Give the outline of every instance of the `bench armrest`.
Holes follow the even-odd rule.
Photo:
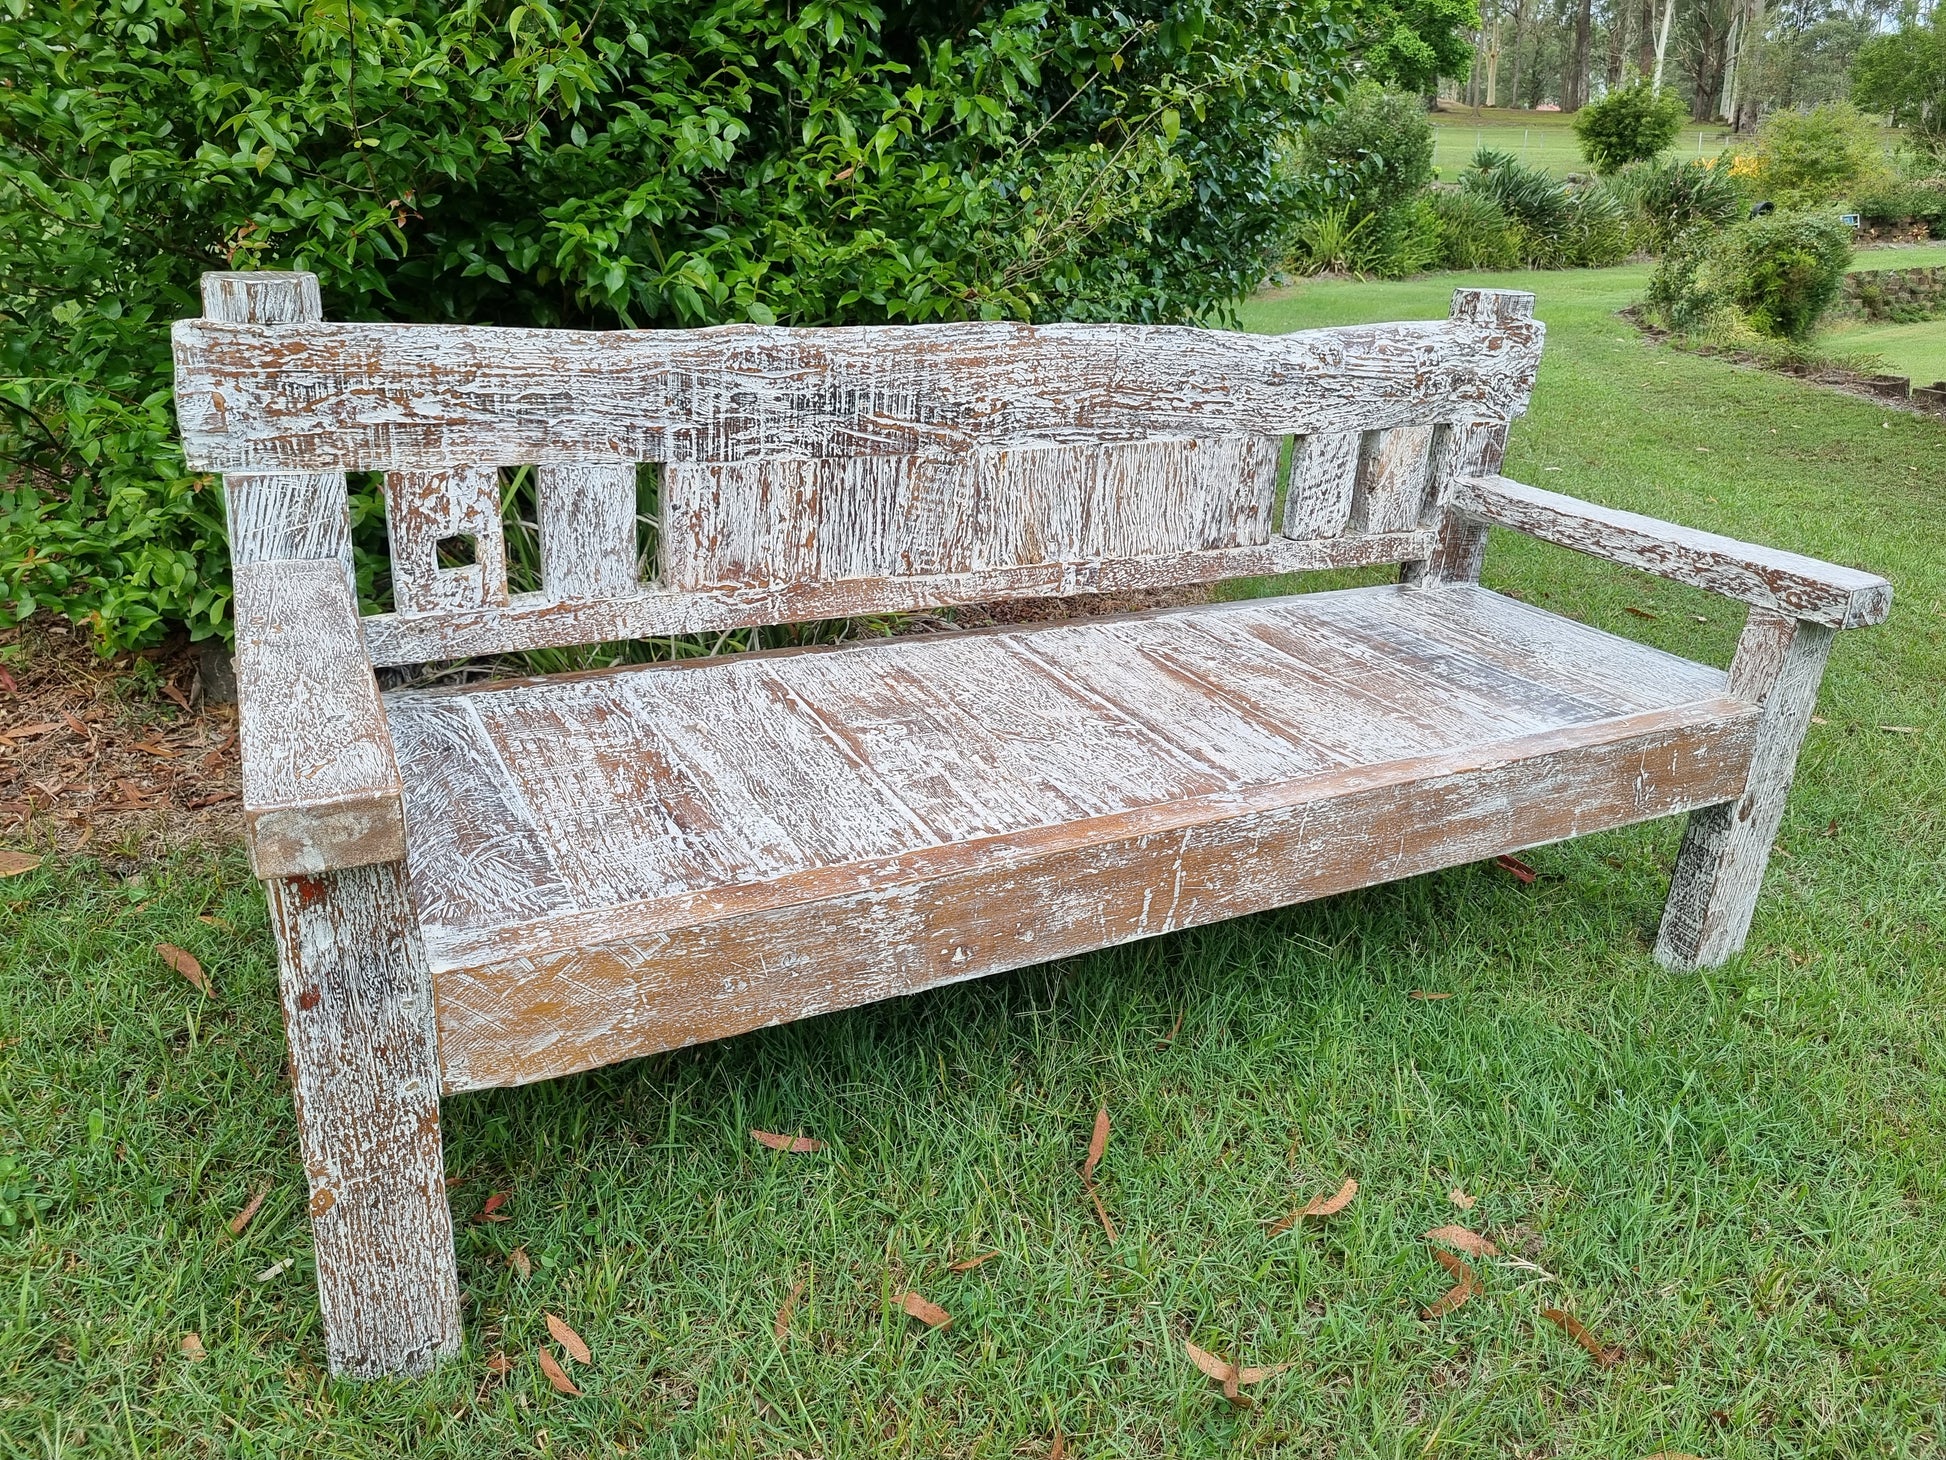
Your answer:
[[[405,848],[402,787],[383,707],[362,638],[356,604],[340,560],[267,560],[237,567],[234,577],[243,803],[252,865],[259,878],[305,875],[403,859]]]
[[[1497,476],[1460,480],[1449,499],[1450,508],[1475,521],[1495,525],[1808,622],[1842,630],[1881,623],[1889,611],[1892,593],[1890,582],[1873,574],[1586,502]]]

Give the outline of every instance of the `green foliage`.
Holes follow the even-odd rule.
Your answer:
[[[1621,202],[1605,186],[1561,182],[1541,169],[1528,166],[1510,154],[1482,148],[1459,180],[1464,192],[1492,203],[1511,224],[1519,261],[1532,267],[1550,268],[1606,266],[1620,261],[1627,253],[1627,218]]]
[[[1803,214],[1778,214],[1751,220],[1717,233],[1699,229],[1680,237],[1658,265],[1650,281],[1649,299],[1674,329],[1704,333],[1738,321],[1763,336],[1795,342],[1808,341],[1821,315],[1838,293],[1852,257],[1851,230],[1833,216]]]
[[[94,624],[105,647],[151,643],[178,621],[199,636],[226,631],[228,590],[218,486],[186,474],[171,439],[166,322],[197,311],[196,276],[209,267],[293,266],[318,272],[332,317],[582,326],[897,321],[974,317],[1183,320],[1220,316],[1281,256],[1304,181],[1287,164],[1291,138],[1331,100],[1346,36],[1335,13],[1278,0],[1137,0],[1109,12],[1079,0],[1044,0],[956,17],[912,0],[883,10],[871,0],[616,0],[574,16],[547,0],[390,0],[325,7],[275,0],[183,9],[169,0],[13,0],[0,50],[0,529],[0,567],[13,616],[45,607]]]
[[[1462,189],[1436,188],[1425,194],[1419,211],[1432,238],[1433,266],[1446,270],[1509,269],[1519,266],[1520,234],[1499,204],[1487,195]]]
[[[1651,253],[1663,253],[1678,236],[1694,228],[1715,229],[1728,226],[1744,216],[1745,202],[1726,157],[1710,161],[1670,158],[1636,164],[1622,170],[1613,180],[1613,188],[1628,209],[1635,241]]]
[[[1946,24],[1937,8],[1924,20],[1909,13],[1898,31],[1874,36],[1861,46],[1851,68],[1852,99],[1858,106],[1888,114],[1895,125],[1905,126],[1928,138],[1946,139]]]
[[[1616,172],[1630,163],[1652,160],[1674,142],[1685,120],[1686,110],[1680,97],[1671,89],[1658,90],[1645,80],[1613,90],[1576,112],[1572,124],[1584,155],[1598,173]]]
[[[1841,198],[1854,188],[1884,179],[1890,170],[1886,147],[1875,123],[1848,103],[1836,101],[1806,112],[1782,111],[1771,114],[1759,128],[1756,150],[1757,182],[1766,195],[1783,208],[1804,208]]]
[[[1387,91],[1372,81],[1362,81],[1353,88],[1342,105],[1307,131],[1304,141],[1304,163],[1310,176],[1337,179],[1358,213],[1377,213],[1405,202],[1429,184],[1434,174],[1434,132],[1423,102],[1418,97]]]
[[[1388,88],[1427,95],[1433,92],[1440,77],[1464,77],[1470,69],[1473,51],[1467,37],[1479,30],[1481,15],[1478,0],[1364,0],[1353,7],[1357,37],[1353,49],[1366,75]]]
[[[1866,223],[1882,226],[1920,223],[1936,236],[1946,233],[1946,178],[1916,180],[1896,179],[1854,193],[1851,198],[1852,206]]]

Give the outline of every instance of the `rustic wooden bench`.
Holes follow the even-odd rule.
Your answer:
[[[1447,320],[1258,337],[1171,327],[1007,325],[596,333],[325,322],[309,274],[210,274],[203,319],[175,326],[178,410],[189,465],[224,475],[235,577],[244,793],[253,866],[269,890],[331,1365],[354,1376],[420,1370],[458,1346],[462,1321],[438,1125],[441,1094],[517,1084],[1672,813],[1690,812],[1656,952],[1671,967],[1720,964],[1743,942],[1834,631],[1882,620],[1891,594],[1881,578],[1539,491],[1497,475],[1509,421],[1525,409],[1543,342],[1529,294],[1462,289]],[[1401,564],[1397,585],[382,694],[373,667],[638,638],[1373,564]],[[1479,587],[1489,524],[1742,599],[1750,616],[1727,675]],[[350,578],[346,471],[385,472],[395,609],[361,618]],[[537,467],[540,590],[508,592],[502,469]],[[637,464],[659,463],[659,550],[646,579],[638,555]],[[442,567],[439,542],[470,538],[473,562]]]

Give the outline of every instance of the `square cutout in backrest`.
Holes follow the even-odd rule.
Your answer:
[[[475,566],[478,560],[478,539],[471,533],[440,537],[435,544],[436,563],[442,571]]]

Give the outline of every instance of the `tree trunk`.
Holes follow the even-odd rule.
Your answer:
[[[1513,67],[1509,95],[1514,104],[1520,104],[1523,63],[1523,41],[1529,0],[1518,0],[1515,7],[1512,43],[1513,55]]]
[[[1593,0],[1580,0],[1575,23],[1572,49],[1563,80],[1561,102],[1564,111],[1575,112],[1588,101],[1593,15]]]
[[[1641,79],[1649,79],[1654,73],[1659,8],[1656,0],[1640,0],[1636,64],[1637,73]]]
[[[1605,79],[1608,90],[1618,89],[1621,85],[1626,61],[1631,6],[1624,0],[1614,5],[1609,25],[1607,62]]]

